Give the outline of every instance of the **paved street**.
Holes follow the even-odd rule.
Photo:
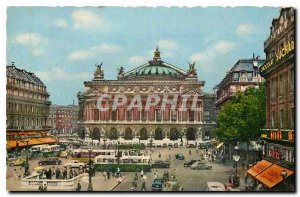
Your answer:
[[[164,171],[168,170],[171,175],[175,169],[178,182],[183,188],[186,191],[201,191],[205,190],[206,183],[210,181],[214,181],[224,183],[228,182],[228,178],[230,173],[235,173],[235,169],[228,162],[226,165],[215,162],[211,162],[212,170],[192,170],[188,167],[183,167],[184,160],[178,160],[174,157],[176,153],[182,153],[186,157],[184,161],[189,161],[192,159],[200,159],[200,149],[198,155],[195,148],[172,148],[170,151],[166,148],[154,148],[154,152],[152,155],[153,160],[158,159],[159,151],[161,154],[161,159],[167,159],[171,154],[171,165],[169,169],[157,169],[159,177],[162,177]],[[114,189],[114,191],[130,191],[131,185],[134,175],[134,173],[123,173],[127,178],[119,186]],[[154,178],[154,173],[156,169],[152,169],[152,171],[147,173],[146,189],[151,191],[152,182]],[[238,172],[242,178],[244,177],[244,173],[240,168]],[[137,190],[141,190],[141,182],[139,178],[138,182],[138,186]],[[189,150],[191,150],[193,154],[189,155]],[[243,179],[240,181],[243,182]],[[242,185],[240,188],[242,189]]]
[[[162,177],[164,171],[168,169],[170,176],[175,169],[177,179],[179,184],[183,187],[184,191],[201,191],[205,190],[206,183],[210,181],[215,181],[219,182],[224,183],[228,182],[228,178],[230,173],[235,174],[235,169],[229,161],[225,165],[216,161],[210,163],[212,166],[212,170],[193,170],[188,167],[183,167],[183,163],[192,159],[200,159],[200,154],[202,150],[198,150],[198,154],[195,148],[189,148],[181,147],[179,148],[171,148],[171,151],[167,148],[153,148],[152,159],[155,160],[159,159],[159,152],[162,154],[160,159],[165,160],[171,156],[171,164],[170,168],[166,169],[157,169],[159,177]],[[125,178],[121,184],[117,185],[117,179],[113,177],[109,180],[104,180],[102,172],[97,172],[95,177],[92,178],[93,187],[94,191],[111,191],[113,188],[113,191],[130,191],[131,187],[131,183],[133,179],[135,172],[127,172],[121,173]],[[16,179],[13,172],[16,168],[18,174],[22,176],[24,172],[24,167],[13,167],[7,166],[7,190],[12,191],[21,191],[26,189],[20,188],[20,180]],[[154,178],[154,173],[156,169],[152,169],[152,171],[147,173],[146,189],[151,190],[152,182]],[[81,191],[86,191],[88,186],[88,177],[84,177],[81,182],[82,187]],[[38,166],[37,162],[41,159],[32,159],[30,162],[30,171],[32,172],[34,167]],[[179,160],[175,159],[175,154],[181,153],[185,156],[185,160]],[[71,159],[62,159],[62,165],[56,165],[54,166],[62,168],[64,163],[68,162]],[[141,190],[141,185],[140,174],[137,183],[137,190]],[[239,169],[239,174],[241,175],[241,179],[242,185],[243,183],[244,170]],[[51,166],[43,166],[46,168],[53,167]],[[188,154],[191,149],[191,155]],[[243,185],[240,188],[243,189]]]

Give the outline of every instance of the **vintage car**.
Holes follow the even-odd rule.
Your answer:
[[[179,160],[184,160],[184,158],[185,158],[183,154],[179,153],[175,155],[175,158]]]
[[[59,157],[63,158],[67,158],[68,156],[68,152],[67,151],[63,151],[61,152]]]
[[[40,160],[38,163],[38,165],[41,165],[39,166],[44,165],[61,165],[62,161],[56,158],[49,158],[51,159]]]
[[[153,168],[169,168],[170,167],[170,163],[167,161],[160,160],[156,160],[156,162],[155,160],[151,166]]]
[[[175,143],[173,147],[176,148],[178,148],[178,143]]]
[[[226,191],[224,184],[219,182],[207,182],[207,186],[206,191]]]
[[[64,164],[64,166],[74,168],[78,168],[82,166],[83,168],[86,164],[85,163],[74,160],[71,160],[71,161]]]
[[[152,191],[162,191],[163,185],[163,180],[161,179],[154,179],[152,185]]]
[[[27,160],[23,158],[19,158],[15,160],[10,162],[9,165],[12,166],[24,166],[24,165],[26,161]]]
[[[162,191],[182,191],[183,189],[178,183],[177,181],[168,181],[163,184],[163,188]]]
[[[212,166],[207,164],[208,163],[205,163],[201,161],[197,161],[195,162],[191,165],[191,169],[194,170],[211,170],[212,168]]]
[[[199,160],[192,160],[194,159],[191,160],[188,162],[183,163],[183,167],[189,167],[194,163],[197,161],[201,161]]]
[[[193,144],[187,144],[186,147],[189,148],[196,148],[197,146]]]
[[[45,171],[45,167],[41,166],[36,166],[38,167],[34,167],[33,170],[34,172],[39,173],[43,171],[44,169]]]

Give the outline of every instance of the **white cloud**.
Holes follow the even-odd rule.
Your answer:
[[[161,52],[162,57],[173,57],[178,50],[179,48],[179,46],[177,42],[169,40],[162,40],[158,41],[157,45],[159,48]],[[152,52],[153,54],[153,51]]]
[[[85,50],[79,50],[74,52],[69,55],[69,59],[72,60],[80,60],[85,59],[96,56],[96,55],[103,54],[113,54],[118,53],[122,51],[121,47],[117,45],[107,44],[103,44],[99,46],[90,47],[89,49]]]
[[[91,73],[85,72],[77,73],[73,73],[65,72],[62,68],[56,67],[55,67],[51,69],[53,70],[45,71],[40,71],[36,72],[36,75],[43,81],[49,81],[58,80],[71,81],[86,80],[90,78],[91,77]]]
[[[98,28],[104,25],[104,19],[102,18],[98,15],[90,11],[88,11],[84,9],[80,9],[73,12],[71,15],[73,21],[73,25],[75,29],[89,29]]]
[[[236,47],[236,43],[229,41],[222,40],[217,42],[214,45],[208,48],[203,51],[193,54],[190,59],[193,61],[206,61],[211,60],[220,55],[228,54],[230,52]]]
[[[147,59],[144,57],[136,55],[137,56],[134,56],[130,57],[128,61],[129,65],[134,66],[139,66],[147,62]]]
[[[42,36],[37,33],[24,33],[18,35],[13,39],[13,43],[14,43],[25,46],[25,47],[29,49],[32,55],[37,56],[44,54],[44,49],[47,44],[48,44],[48,40],[47,38]]]
[[[236,34],[239,35],[248,35],[254,33],[255,27],[254,29],[254,25],[250,24],[241,24],[237,27],[236,32]]]
[[[59,27],[67,27],[68,25],[67,21],[63,19],[56,19],[55,21],[54,19],[54,24]]]

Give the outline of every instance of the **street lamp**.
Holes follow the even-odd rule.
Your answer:
[[[152,151],[152,147],[153,143],[152,145],[153,141],[153,137],[151,133],[150,138],[150,151]]]
[[[92,162],[91,157],[92,149],[90,148],[88,149],[89,153],[89,172],[88,170],[89,174],[89,178],[88,191],[93,191],[92,182],[91,177],[92,179]]]
[[[284,185],[285,183],[284,182],[286,175],[287,177],[287,172],[284,170],[282,170],[281,173],[282,179],[283,177],[282,184],[282,191],[286,190],[285,189]]]
[[[28,148],[29,140],[26,140],[26,151],[27,149],[26,153],[27,151],[26,156],[26,162],[24,167],[25,167],[24,177],[25,176],[27,176],[29,168],[29,164],[28,159],[29,152]]]
[[[236,152],[234,156],[233,154],[233,159],[235,162],[236,171],[235,176],[235,180],[234,178],[235,182],[235,185],[238,186],[239,185],[238,181],[239,182],[238,178],[237,169],[237,165],[240,158],[240,156],[238,154],[238,147],[236,144],[235,148]]]

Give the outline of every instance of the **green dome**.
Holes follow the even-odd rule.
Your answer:
[[[160,75],[177,76],[179,76],[179,74],[176,70],[169,67],[168,67],[161,65],[149,65],[147,66],[142,68],[136,71],[135,75],[138,76],[158,75]]]

